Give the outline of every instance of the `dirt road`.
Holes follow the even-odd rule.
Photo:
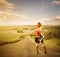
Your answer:
[[[22,40],[18,42],[14,43],[1,46],[0,47],[0,57],[60,57],[60,53],[58,52],[53,52],[52,50],[48,50],[48,53],[46,54],[45,55],[41,49],[39,54],[36,53],[36,48],[34,43],[30,38],[29,39],[27,35],[25,38],[25,39]]]

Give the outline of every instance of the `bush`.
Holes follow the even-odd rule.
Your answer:
[[[22,30],[18,30],[17,33],[23,33],[23,31]]]
[[[60,37],[60,31],[55,30],[51,30],[46,32],[43,31],[44,34],[43,34],[45,37],[45,39],[57,38],[58,40]]]

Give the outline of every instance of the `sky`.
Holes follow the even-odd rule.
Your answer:
[[[38,23],[36,22],[40,22],[44,25],[60,25],[60,0],[0,0],[0,25],[32,25]]]

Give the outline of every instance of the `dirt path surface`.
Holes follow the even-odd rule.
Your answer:
[[[52,50],[48,50],[48,53],[46,54],[42,53],[44,52],[40,50],[40,53],[38,54],[37,55],[36,50],[35,43],[28,37],[30,36],[26,36],[25,39],[22,40],[18,42],[14,43],[1,46],[0,47],[0,57],[60,57],[60,53],[51,51]]]

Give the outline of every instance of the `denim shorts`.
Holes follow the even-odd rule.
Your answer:
[[[35,37],[35,42],[38,43],[42,43],[43,45],[44,42],[42,37]]]

